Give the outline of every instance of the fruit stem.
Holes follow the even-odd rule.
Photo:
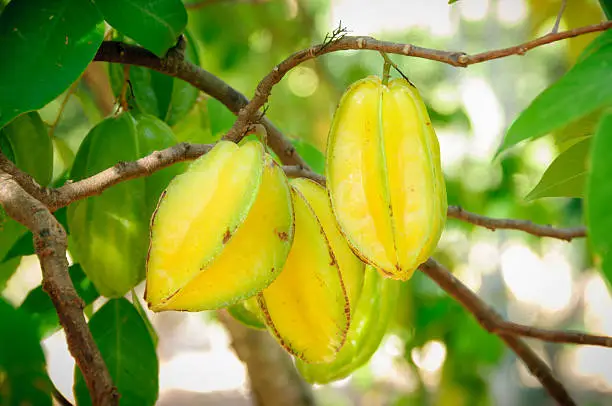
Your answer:
[[[382,81],[383,85],[387,85],[390,77],[390,68],[393,67],[410,85],[414,86],[404,73],[400,70],[396,63],[393,62],[390,58],[385,52],[379,51],[385,62],[383,69],[383,76]]]
[[[382,52],[380,52],[385,62],[384,62],[382,78],[382,83],[385,87],[387,85],[390,78],[390,70],[393,64],[393,63],[387,55],[386,53]]]

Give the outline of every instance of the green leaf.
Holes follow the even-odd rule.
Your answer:
[[[153,341],[145,323],[133,305],[125,298],[110,300],[99,310],[94,314],[89,323],[90,330],[121,396],[121,406],[141,406],[154,405],[158,396],[158,375],[159,365]],[[91,405],[91,400],[81,372],[75,368],[75,377],[74,392],[78,405]]]
[[[612,211],[612,181],[612,160],[609,153],[612,149],[612,114],[603,115],[592,142],[590,171],[587,182],[586,210],[588,229],[588,237],[594,252],[604,257],[603,270],[604,276],[612,288],[612,263],[610,255],[612,254]]]
[[[11,247],[4,257],[1,262],[5,262],[11,260],[11,259],[34,254],[35,252],[33,241],[33,235],[29,230],[19,238]]]
[[[319,174],[323,174],[324,172],[325,158],[322,152],[310,143],[301,139],[292,140],[292,143],[299,155],[303,157],[306,162],[311,168],[315,172]]]
[[[0,16],[0,45],[3,61],[0,65],[0,128],[23,112],[39,109],[57,97],[78,78],[95,55],[103,39],[104,31],[104,24],[100,14],[90,1],[76,0],[31,0],[27,1],[11,1]]]
[[[130,66],[128,75],[130,86],[127,91],[126,97],[129,103],[131,111],[150,114],[160,117],[159,105],[157,97],[156,90],[153,86],[153,79],[154,71],[143,67],[134,66]],[[123,85],[125,81],[124,74],[124,65],[118,64],[109,64],[109,74],[113,91],[116,97],[120,96],[123,89]],[[171,84],[173,78],[167,77]]]
[[[566,125],[599,108],[612,102],[612,46],[605,46],[596,50],[579,62],[561,78],[538,96],[519,116],[511,126],[506,135],[499,152],[512,146],[523,140],[537,138]]]
[[[460,0],[448,0],[448,4],[451,5],[459,1]]]
[[[20,309],[30,314],[33,320],[37,323],[39,335],[44,338],[54,333],[60,328],[59,321],[55,308],[47,293],[43,291],[42,286],[39,285],[28,293],[27,297],[21,305]],[[69,269],[70,276],[77,293],[87,306],[92,303],[100,296],[93,284],[85,275],[80,265],[74,263]]]
[[[211,126],[209,118],[208,106],[208,102],[206,98],[201,98],[189,112],[182,119],[172,126],[172,128],[179,142],[206,143],[212,143],[217,141],[218,139],[211,134]]]
[[[51,395],[52,385],[47,375],[45,357],[39,341],[35,324],[25,312],[14,308],[0,298],[0,345],[0,405],[52,405]]]
[[[600,0],[599,2],[608,20],[612,19],[612,0]]]
[[[585,184],[587,177],[587,158],[590,151],[590,145],[591,137],[585,137],[574,143],[557,157],[546,170],[539,182],[529,194],[524,199],[531,200],[546,197],[583,197]]]
[[[160,57],[164,56],[169,48],[175,45],[179,36],[183,31],[187,23],[187,13],[181,0],[94,0],[95,4],[102,13],[105,19],[111,26],[140,44]]]
[[[177,123],[190,112],[198,100],[199,90],[188,83],[181,80],[146,68],[130,65],[128,75],[130,86],[126,96],[130,108],[133,113],[142,113],[154,115],[165,121],[171,126]],[[125,81],[125,65],[119,64],[108,64],[112,88],[116,98],[120,97]],[[185,60],[198,64],[199,60],[195,43],[189,33],[185,30],[186,43]],[[115,39],[130,43],[130,40],[121,35],[116,35]]]
[[[235,115],[224,105],[219,101],[213,98],[207,98],[207,107],[209,116],[211,133],[214,139],[215,138],[223,136],[233,125],[236,119]]]
[[[597,51],[611,44],[612,42],[612,31],[607,30],[603,32],[590,42],[582,51],[577,59],[577,63],[582,61]]]
[[[4,257],[10,248],[27,230],[24,226],[9,217],[0,204],[0,258]],[[20,262],[20,258],[15,258],[6,262],[0,263],[0,293],[5,287],[7,282],[12,276],[16,270]]]
[[[150,334],[153,341],[155,347],[157,347],[158,341],[158,336],[146,312],[136,294],[133,288],[131,292],[132,298],[132,302],[135,308],[138,312],[145,324]]]
[[[12,244],[10,248],[3,258],[0,260],[0,264],[18,257],[35,254],[35,250],[33,240],[33,235],[31,231],[27,231]],[[67,208],[64,207],[57,210],[54,215],[59,222],[68,233],[67,214]]]
[[[52,179],[53,165],[53,146],[46,127],[37,111],[20,115],[0,130],[0,148],[17,167],[29,174],[42,186],[47,186]]]

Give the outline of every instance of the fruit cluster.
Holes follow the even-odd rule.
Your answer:
[[[151,221],[145,298],[153,311],[177,310],[200,311],[227,307],[234,317],[252,327],[268,329],[285,349],[296,357],[298,367],[308,381],[324,383],[344,377],[369,359],[380,343],[397,302],[399,280],[407,280],[435,249],[446,218],[446,192],[440,164],[439,146],[426,109],[416,88],[401,78],[384,85],[377,77],[368,77],[353,84],[344,95],[334,116],[327,147],[326,188],[308,179],[287,179],[282,169],[256,140],[238,144],[222,141],[171,181],[160,199]]]
[[[68,209],[71,253],[104,297],[121,297],[146,277],[145,299],[152,311],[198,311],[225,308],[237,319],[251,327],[267,329],[296,360],[298,368],[308,381],[322,383],[342,378],[369,360],[384,336],[398,302],[400,280],[407,280],[435,249],[446,218],[446,191],[441,171],[438,143],[426,109],[416,89],[403,78],[384,84],[374,76],[355,82],[345,93],[334,116],[327,147],[326,187],[306,178],[289,179],[260,141],[218,142],[211,151],[189,164],[172,165],[147,177],[120,183],[100,194],[72,204]],[[77,180],[93,175],[121,161],[132,161],[178,142],[170,128],[161,119],[138,110],[106,119],[91,130],[80,146],[69,178]],[[0,135],[0,142],[15,138],[9,133]],[[143,236],[150,233],[149,245]]]

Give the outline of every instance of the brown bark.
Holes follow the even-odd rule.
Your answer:
[[[247,367],[252,394],[257,405],[264,406],[286,405],[299,406],[311,406],[316,404],[311,388],[300,376],[290,357],[275,341],[266,331],[257,330],[246,327],[231,317],[226,311],[218,311],[219,318],[232,337],[232,345],[238,357]]]

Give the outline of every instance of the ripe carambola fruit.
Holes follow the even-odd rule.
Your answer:
[[[286,263],[278,278],[258,295],[258,301],[268,328],[283,347],[290,353],[306,362],[324,362],[332,360],[345,341],[350,319],[349,293],[343,278],[343,270],[347,275],[346,280],[352,280],[351,295],[355,295],[363,275],[363,266],[346,246],[342,247],[345,242],[338,238],[339,234],[334,223],[329,221],[330,215],[323,213],[328,202],[323,189],[318,185],[302,180],[291,180],[291,191],[295,216],[295,237]]]
[[[177,310],[198,311],[226,307],[253,296],[271,283],[279,274],[287,258],[294,234],[294,222],[288,181],[283,171],[264,150],[263,145],[256,141],[249,141],[240,146],[222,140],[209,152],[192,163],[188,169],[172,181],[160,201],[151,224],[150,250],[147,265],[147,283],[145,297],[152,311]]]
[[[427,259],[436,247],[446,219],[447,202],[445,185],[440,163],[439,144],[425,106],[416,88],[403,79],[395,79],[385,86],[378,77],[368,77],[353,84],[343,96],[334,116],[328,141],[326,162],[327,172],[327,183],[333,210],[342,231],[356,254],[387,276],[403,280],[409,279],[417,267]]]
[[[368,361],[377,350],[395,313],[399,296],[400,282],[383,276],[370,266],[367,266],[362,290],[355,311],[352,315],[351,324],[347,336],[346,342],[332,361],[327,363],[307,364],[297,359],[296,365],[301,374],[308,382],[322,384],[345,378]]]
[[[346,290],[350,305],[352,314],[360,294],[363,283],[365,268],[365,264],[353,253],[339,229],[331,208],[329,198],[327,192],[323,186],[307,178],[296,178],[291,181],[291,185],[294,187],[303,195],[321,224],[340,270],[344,286]]]
[[[70,252],[81,265],[85,273],[92,281],[102,296],[119,298],[144,279],[148,229],[150,218],[161,193],[171,178],[181,171],[180,166],[171,166],[144,178],[139,178],[117,184],[107,189],[101,194],[71,204],[68,208],[68,221],[70,229]],[[128,112],[118,116],[105,119],[93,128],[84,139],[77,153],[71,173],[71,179],[76,181],[98,173],[122,161],[132,161],[175,144],[176,140],[170,128],[155,117],[146,115],[133,116]]]

